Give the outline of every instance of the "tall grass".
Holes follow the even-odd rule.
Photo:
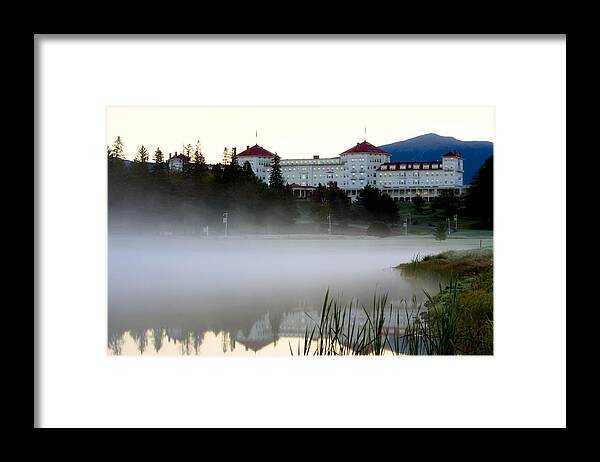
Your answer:
[[[298,342],[297,354],[326,356],[357,355],[384,355],[386,345],[389,345],[386,321],[392,316],[393,308],[391,303],[388,308],[388,294],[379,295],[374,294],[372,307],[368,309],[362,305],[358,307],[354,300],[344,305],[337,299],[331,298],[327,289],[319,319],[314,319],[307,313],[310,319],[314,322],[314,326],[306,328],[302,346]],[[359,314],[363,314],[366,319],[361,324],[357,320]],[[290,343],[290,353],[294,353]]]
[[[349,355],[446,355],[469,354],[492,354],[491,336],[493,325],[485,307],[485,302],[474,305],[465,297],[460,281],[453,276],[445,290],[440,285],[440,296],[434,297],[424,290],[426,301],[418,304],[416,297],[412,298],[411,309],[404,299],[397,308],[388,302],[388,294],[379,295],[374,294],[371,307],[367,308],[352,301],[346,304],[330,297],[327,289],[319,319],[314,319],[307,314],[315,325],[306,328],[303,340],[298,342],[296,355],[338,356]],[[290,343],[290,354],[295,354]],[[358,320],[361,314],[364,321]]]
[[[454,355],[458,353],[456,347],[457,323],[460,308],[457,303],[458,285],[457,280],[453,278],[446,291],[452,295],[448,298],[451,302],[442,304],[424,290],[427,300],[428,309],[424,321],[418,317],[413,320],[407,319],[407,325],[404,336],[407,347],[406,354],[447,355]]]

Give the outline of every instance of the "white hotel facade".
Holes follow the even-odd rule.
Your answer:
[[[369,185],[386,193],[396,200],[411,200],[418,195],[427,200],[437,196],[442,189],[454,189],[457,194],[464,194],[467,187],[463,185],[464,168],[462,154],[455,152],[449,152],[443,155],[441,159],[424,162],[390,162],[390,154],[364,140],[334,158],[320,158],[317,154],[311,159],[280,159],[281,170],[285,182],[291,186],[297,197],[308,197],[317,186],[335,182],[352,200],[356,200],[360,190]],[[269,182],[273,153],[256,144],[239,153],[236,158],[239,165],[249,162],[254,173],[264,182]]]

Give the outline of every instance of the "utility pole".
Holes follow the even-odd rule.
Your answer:
[[[331,225],[331,216],[329,211],[328,216],[328,232],[330,235],[332,230]]]
[[[408,212],[408,216],[409,224],[413,225],[412,224],[411,212]]]
[[[225,225],[225,236],[228,237],[228,213],[226,210],[223,214],[223,222]]]
[[[457,214],[455,214],[454,217],[454,223],[455,225],[454,232],[457,232]]]
[[[403,224],[405,232],[405,236],[407,236],[408,220],[406,217]]]
[[[447,221],[447,229],[448,227],[447,231],[448,237],[450,234],[450,219],[448,216]]]

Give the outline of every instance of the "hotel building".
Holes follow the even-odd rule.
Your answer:
[[[418,195],[427,200],[437,196],[442,189],[453,189],[459,194],[463,194],[467,187],[463,185],[464,168],[461,153],[449,152],[443,155],[441,159],[423,162],[391,162],[390,154],[364,140],[341,153],[337,157],[325,158],[315,155],[310,159],[295,158],[289,159],[281,159],[280,164],[283,177],[286,183],[290,185],[297,197],[308,197],[317,186],[334,182],[355,201],[359,192],[367,185],[377,188],[386,193],[396,200],[411,200]],[[271,163],[274,153],[258,145],[249,146],[237,155],[237,163],[242,166],[247,160],[255,173],[263,182],[268,182],[271,170]]]

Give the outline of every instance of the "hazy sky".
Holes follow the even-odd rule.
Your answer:
[[[124,142],[125,158],[133,159],[142,144],[149,150],[151,157],[158,146],[167,158],[169,152],[182,151],[183,144],[195,144],[198,139],[202,146],[202,151],[208,163],[221,162],[224,147],[237,147],[237,153],[256,143],[284,158],[297,158],[318,155],[322,157],[334,157],[364,139],[378,146],[428,133],[450,136],[463,140],[494,141],[494,106],[456,107],[232,107],[114,107],[107,107],[107,144],[111,145],[119,135]],[[258,141],[255,135],[258,130]]]

